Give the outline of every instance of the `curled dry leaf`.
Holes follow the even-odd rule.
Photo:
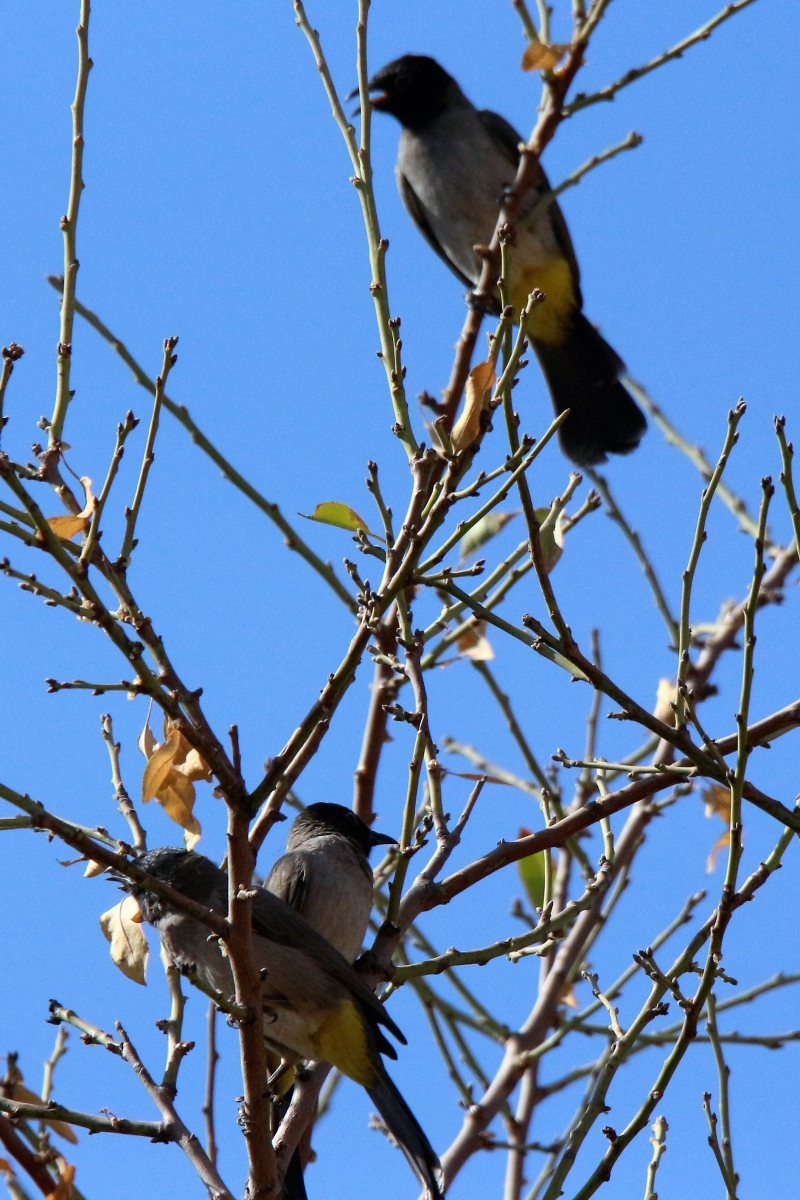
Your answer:
[[[63,539],[68,540],[86,529],[97,504],[97,500],[92,491],[90,477],[80,477],[85,493],[85,502],[84,509],[77,515],[63,515],[47,518],[47,522],[53,532]]]
[[[659,680],[654,716],[669,726],[675,726],[675,714],[672,706],[677,700],[677,692],[675,683],[670,678],[663,678]]]
[[[487,393],[493,388],[496,381],[494,362],[490,361],[478,363],[470,372],[466,386],[466,396],[464,408],[452,431],[451,439],[453,447],[456,452],[462,451],[474,443],[480,433],[481,415],[488,400]]]
[[[105,936],[110,943],[110,952],[112,960],[126,977],[143,986],[146,982],[146,970],[149,951],[146,937],[142,927],[141,913],[134,897],[129,895],[113,908],[102,914],[100,918],[100,926]]]
[[[457,642],[457,648],[460,655],[476,662],[493,660],[495,656],[491,645],[486,635],[486,622],[482,620],[476,620],[459,638]]]
[[[46,1198],[46,1200],[72,1200],[74,1193],[73,1185],[75,1176],[75,1167],[60,1160],[61,1178],[55,1188]]]
[[[25,1085],[20,1078],[11,1083],[9,1099],[21,1103],[44,1105],[44,1099]],[[62,1138],[73,1145],[78,1143],[78,1138],[72,1127],[63,1122],[55,1120],[47,1120],[47,1125]]]
[[[731,805],[730,789],[718,783],[711,783],[701,790],[701,797],[704,804],[706,817],[719,816],[726,826],[730,825]],[[721,850],[728,846],[730,839],[730,831],[727,827],[725,832],[719,837],[712,848],[707,860],[707,873],[713,873],[718,855]]]
[[[530,42],[523,55],[521,65],[522,70],[528,72],[535,70],[552,70],[560,61],[570,48],[568,44],[548,44],[541,42]]]
[[[210,769],[197,751],[191,747],[184,735],[176,728],[170,728],[165,722],[165,741],[158,745],[147,723],[139,739],[139,748],[148,760],[142,780],[142,800],[144,804],[155,798],[170,818],[184,830],[184,839],[188,849],[192,849],[200,838],[202,830],[199,822],[193,813],[195,798],[194,783],[201,780],[210,782],[212,777]]]
[[[84,878],[91,878],[96,877],[104,873],[106,869],[105,865],[90,859],[84,872]]]

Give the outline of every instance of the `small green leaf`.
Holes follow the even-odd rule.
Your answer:
[[[506,512],[492,511],[485,516],[465,534],[460,543],[460,561],[465,561],[471,557],[486,543],[494,537],[514,518],[519,515],[519,512]]]
[[[545,852],[541,851],[517,861],[519,874],[531,904],[537,909],[542,909],[544,902],[545,880]]]
[[[355,532],[359,530],[374,536],[365,522],[353,509],[341,502],[324,502],[317,505],[312,515],[298,513],[305,518]]]

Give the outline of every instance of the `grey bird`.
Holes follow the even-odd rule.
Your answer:
[[[441,1166],[427,1138],[388,1074],[380,1056],[398,1057],[381,1030],[382,1026],[404,1044],[406,1040],[382,1004],[350,963],[289,906],[265,889],[258,888],[252,905],[253,950],[257,968],[266,970],[262,990],[265,1044],[289,1064],[313,1059],[329,1062],[365,1088],[430,1199],[441,1200]],[[145,919],[156,928],[165,953],[180,970],[196,970],[203,981],[227,997],[234,991],[230,965],[203,923],[184,914],[138,884],[131,888]],[[141,856],[136,863],[142,870],[216,912],[227,912],[228,876],[203,855],[172,847],[160,847]]]
[[[415,224],[437,254],[467,287],[475,288],[484,262],[474,247],[485,247],[492,239],[502,200],[517,175],[521,137],[507,120],[493,111],[476,109],[453,78],[435,60],[427,56],[405,55],[380,69],[369,82],[373,107],[396,117],[402,126],[396,172],[402,199]],[[555,200],[539,213],[533,211],[551,186],[540,167],[537,184],[526,196],[518,214],[507,283],[510,302],[519,314],[534,287],[547,296],[534,310],[529,326],[530,338],[547,383],[556,413],[571,410],[559,433],[563,453],[576,464],[586,466],[604,462],[608,453],[627,454],[637,447],[646,429],[645,417],[619,379],[625,370],[623,361],[582,313],[579,266],[564,217]]]
[[[373,877],[369,862],[370,850],[379,845],[395,845],[397,840],[391,836],[374,831],[350,809],[334,803],[321,802],[310,805],[296,817],[289,832],[286,853],[275,862],[263,886],[285,901],[352,963],[361,951],[373,904]]]

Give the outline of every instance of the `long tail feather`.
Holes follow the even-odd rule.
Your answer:
[[[392,1080],[386,1073],[377,1086],[367,1089],[368,1094],[377,1108],[391,1134],[400,1147],[425,1191],[426,1200],[442,1200],[442,1170],[438,1158],[419,1124]]]
[[[625,368],[619,357],[582,313],[576,313],[568,337],[559,345],[535,341],[533,345],[545,376],[557,414],[569,408],[570,414],[559,430],[561,446],[567,457],[579,466],[590,466],[606,461],[607,453],[628,454],[637,447],[647,427],[645,417],[619,379]]]

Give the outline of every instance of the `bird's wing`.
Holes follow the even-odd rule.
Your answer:
[[[435,252],[467,288],[474,288],[474,282],[466,277],[460,269],[455,265],[439,242],[428,220],[426,211],[405,175],[398,171],[398,185],[402,199],[412,219],[420,232]]]
[[[498,148],[516,168],[520,160],[519,146],[523,139],[509,122],[502,116],[490,110],[479,110],[478,116],[485,129],[492,138]],[[548,211],[554,234],[560,250],[569,265],[575,287],[579,294],[580,271],[570,234],[565,219],[558,203],[554,200],[549,207]],[[537,184],[542,190],[550,190],[550,183],[540,162]]]
[[[302,915],[308,898],[308,880],[303,857],[299,854],[289,851],[276,861],[264,883],[264,887],[273,894],[281,898],[296,912]]]
[[[280,898],[259,887],[253,902],[252,928],[254,933],[274,942],[308,953],[318,965],[344,986],[368,1010],[373,1020],[383,1025],[400,1041],[405,1045],[406,1039],[389,1015],[383,1005],[361,976],[333,946],[319,934]]]

